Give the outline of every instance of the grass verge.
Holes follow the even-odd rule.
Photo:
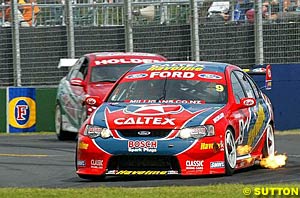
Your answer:
[[[134,188],[108,187],[86,188],[78,188],[56,189],[34,188],[0,188],[1,198],[42,198],[52,198],[56,197],[63,198],[81,198],[86,197],[91,198],[95,197],[100,198],[120,198],[118,197],[127,198],[153,198],[157,197],[162,198],[194,198],[198,197],[221,198],[230,198],[253,197],[264,197],[268,195],[267,197],[283,197],[279,194],[290,197],[292,196],[299,197],[300,193],[299,191],[300,187],[300,183],[296,184],[249,185],[237,184],[212,185],[204,186],[196,186],[194,187],[190,186],[174,187],[176,186],[164,187]]]

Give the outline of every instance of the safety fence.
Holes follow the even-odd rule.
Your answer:
[[[300,45],[300,17],[299,2],[280,0],[263,2],[259,0],[254,2],[243,0],[219,1],[203,0],[199,1],[193,0],[168,1],[164,0],[155,1],[147,0],[134,1],[129,0],[119,1],[86,1],[78,2],[65,1],[65,4],[52,4],[45,1],[37,1],[37,3],[19,5],[13,0],[11,5],[1,4],[0,9],[1,23],[0,30],[0,87],[13,86],[32,86],[53,87],[57,86],[58,82],[68,71],[64,68],[58,69],[57,66],[60,58],[77,58],[86,53],[98,51],[134,51],[156,53],[166,56],[170,60],[197,60],[227,62],[246,68],[255,64],[276,63],[300,63],[299,53]],[[26,7],[35,19],[29,27],[23,25],[22,21],[18,18],[19,10],[24,11]],[[4,14],[9,7],[11,11],[11,20]],[[39,13],[34,13],[34,6],[39,6]]]

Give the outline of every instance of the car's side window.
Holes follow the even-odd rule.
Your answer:
[[[242,72],[238,71],[234,71],[234,72],[236,75],[238,79],[241,83],[245,91],[247,96],[246,97],[252,98],[256,98],[256,97],[253,90],[251,85],[248,80],[246,75]]]
[[[256,98],[260,98],[261,96],[261,94],[259,93],[261,93],[254,81],[248,76],[247,77],[247,78],[252,87],[254,93],[256,97]]]
[[[81,69],[82,64],[83,65],[85,58],[86,57],[83,57],[79,59],[75,64],[70,71],[70,72],[67,78],[69,79],[67,80],[70,80],[74,78],[79,78],[83,79],[84,77],[83,71],[85,70]]]
[[[246,97],[242,87],[239,81],[234,73],[232,71],[231,76],[231,82],[232,88],[236,103],[240,103],[240,99],[243,98],[245,98]]]

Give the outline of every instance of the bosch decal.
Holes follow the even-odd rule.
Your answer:
[[[131,152],[149,152],[154,153],[152,152],[157,152],[157,141],[145,140],[138,140],[132,141],[134,140],[129,140],[128,143],[128,151]]]

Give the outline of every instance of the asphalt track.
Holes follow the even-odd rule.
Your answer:
[[[55,135],[0,135],[0,187],[34,187],[55,188],[100,187],[98,186],[115,187],[141,187],[164,186],[195,186],[224,183],[264,184],[277,183],[289,183],[300,182],[300,135],[276,135],[276,150],[280,153],[286,153],[288,156],[287,166],[273,170],[269,169],[253,168],[237,172],[232,176],[225,176],[177,177],[121,177],[111,176],[102,181],[90,181],[81,179],[76,175],[74,163],[75,141],[62,142],[57,140]]]

